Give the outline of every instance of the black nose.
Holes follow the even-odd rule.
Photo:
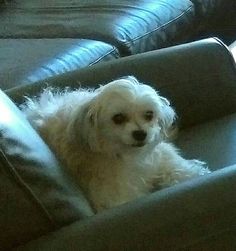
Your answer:
[[[147,133],[145,131],[141,130],[135,130],[137,131],[133,131],[132,134],[133,138],[138,141],[142,141],[145,140],[145,139],[147,135]]]

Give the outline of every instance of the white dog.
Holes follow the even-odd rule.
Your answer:
[[[109,83],[95,90],[88,90],[80,89],[73,91],[68,91],[53,93],[50,89],[46,89],[37,99],[28,99],[23,106],[23,110],[31,123],[36,128],[47,143],[77,179],[79,184],[96,211],[115,206],[149,193],[154,190],[170,186],[190,178],[210,173],[208,169],[204,167],[204,163],[197,160],[185,160],[171,144],[164,141],[168,135],[168,130],[171,126],[175,117],[175,113],[166,99],[160,96],[154,89],[147,85],[139,83],[134,77],[126,77]]]

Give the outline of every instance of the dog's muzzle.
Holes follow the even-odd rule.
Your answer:
[[[132,132],[132,136],[134,140],[135,139],[136,142],[133,144],[132,145],[132,146],[137,147],[141,147],[145,145],[145,143],[146,145],[145,140],[147,136],[147,133],[145,131],[141,130],[136,130]]]

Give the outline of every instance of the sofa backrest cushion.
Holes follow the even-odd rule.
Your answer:
[[[31,126],[20,111],[2,91],[0,91],[0,190],[0,250],[7,250],[12,247],[23,243],[62,226],[93,214],[92,210],[76,183],[70,178],[61,167],[50,150],[37,133]]]
[[[148,51],[164,47],[178,43],[190,37],[193,31],[193,24],[195,17],[195,11],[193,3],[189,0],[124,0],[115,1],[93,0],[75,0],[71,1],[65,0],[49,1],[29,0],[15,0],[7,4],[0,16],[0,38],[84,38],[101,41],[115,46],[119,51],[122,56]]]

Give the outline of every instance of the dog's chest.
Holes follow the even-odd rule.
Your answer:
[[[110,157],[99,156],[95,154],[96,155],[86,157],[81,164],[82,170],[80,167],[77,171],[79,182],[89,198],[93,203],[95,208],[99,210],[101,209],[113,207],[134,199],[148,193],[152,189],[151,178],[151,167],[143,166],[143,162],[132,158]]]

